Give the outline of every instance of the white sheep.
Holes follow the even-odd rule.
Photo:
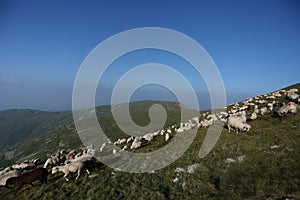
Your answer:
[[[137,137],[136,137],[133,142],[130,148],[131,149],[135,149],[140,148],[142,143],[141,144],[141,139]]]
[[[11,167],[14,169],[18,169],[22,170],[27,169],[31,169],[35,168],[35,164],[33,162],[27,161],[28,162],[23,162],[16,164]]]
[[[170,137],[169,133],[166,133],[165,136],[165,141],[168,141]]]
[[[132,136],[128,138],[126,142],[127,144],[134,140],[134,137]]]
[[[287,96],[289,99],[294,100],[298,99],[299,97],[299,95],[295,93],[288,93]]]
[[[249,131],[251,127],[250,125],[242,122],[241,118],[240,118],[236,116],[230,116],[228,119],[228,127],[229,133],[231,129],[235,130],[236,132],[237,134],[239,130],[242,131]]]
[[[257,114],[254,112],[253,112],[250,117],[251,120],[253,120],[257,119]]]
[[[44,165],[44,168],[47,168],[48,165],[58,165],[62,159],[60,158],[58,154],[54,155],[51,155],[50,158],[47,159]]]
[[[152,141],[154,136],[153,133],[147,133],[149,134],[145,134],[143,137],[143,139],[144,139],[149,142],[151,142]]]
[[[66,181],[70,181],[69,180],[67,177],[71,171],[72,173],[76,172],[77,172],[77,174],[76,181],[79,178],[81,171],[84,167],[84,163],[80,161],[75,161],[77,162],[72,162],[63,166],[57,166],[52,168],[52,174],[54,174],[58,172],[59,172],[59,171],[64,173],[64,177]],[[87,168],[86,171],[89,175],[91,173],[89,172]]]
[[[286,115],[288,112],[289,111],[287,105],[286,107],[285,103],[276,103],[274,104],[273,105],[273,111],[272,109],[273,114],[277,114],[279,116]]]
[[[263,115],[268,112],[266,111],[268,110],[267,107],[262,107],[260,110],[260,114]]]
[[[21,175],[21,170],[14,170],[8,171],[6,170],[5,172],[0,175],[0,185],[1,185],[5,186],[6,182],[6,180],[12,177],[17,177]]]
[[[122,149],[122,151],[124,151],[128,149],[128,146],[126,144]]]
[[[288,112],[292,113],[296,113],[297,111],[297,104],[293,102],[289,102],[287,105]]]

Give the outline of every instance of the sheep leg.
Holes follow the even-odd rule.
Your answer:
[[[67,178],[68,174],[67,172],[64,176],[65,180],[68,181],[70,180]]]
[[[80,171],[82,170],[78,170],[78,174],[76,178],[76,181],[79,177],[80,175]]]
[[[86,171],[89,175],[90,173],[88,169],[87,168]]]

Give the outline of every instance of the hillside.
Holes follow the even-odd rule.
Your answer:
[[[21,199],[126,199],[283,199],[288,198],[300,199],[300,126],[300,115],[299,111],[295,114],[290,113],[285,116],[277,117],[269,113],[263,115],[259,114],[257,120],[247,121],[252,127],[249,132],[229,133],[225,125],[221,136],[213,150],[203,159],[199,159],[198,155],[201,145],[206,134],[207,128],[198,129],[196,139],[182,157],[167,167],[152,173],[134,174],[117,171],[100,164],[92,171],[92,177],[85,174],[76,181],[74,175],[68,183],[62,178],[62,174],[49,175],[49,183],[41,186],[32,187],[29,185],[25,186],[17,193],[17,197]],[[156,150],[167,144],[163,136],[157,136],[154,141],[133,152],[147,152]],[[69,127],[61,127],[50,134],[54,138],[56,132],[61,138],[75,130],[71,124]],[[0,199],[15,199],[14,190],[0,187]],[[75,138],[68,140],[69,136],[59,140],[71,147],[77,146]],[[282,102],[290,101],[284,95],[275,99]],[[194,163],[198,166],[194,171],[188,170]],[[300,83],[287,88],[297,88],[300,92]],[[42,135],[39,142],[47,139],[46,135]],[[181,167],[185,172],[176,170]],[[267,99],[263,95],[259,99]],[[231,109],[234,105],[230,105],[227,109]],[[258,107],[265,107],[264,103]],[[237,105],[242,106],[242,101]]]
[[[0,111],[0,138],[1,136],[0,145],[0,150],[4,148],[22,141],[27,139],[31,139],[39,135],[47,132],[61,125],[67,124],[71,123],[72,119],[71,112],[46,112],[37,110],[25,109],[15,109],[11,110]]]
[[[20,133],[24,128],[24,132],[28,129],[35,130],[36,135],[28,135],[24,138],[13,138],[10,140],[15,142],[19,140],[19,142],[4,149],[0,150],[0,167],[4,167],[12,163],[18,162],[38,156],[43,159],[61,149],[73,149],[81,147],[82,143],[79,138],[75,129],[71,112],[59,112],[55,113],[47,112],[34,116],[34,112],[39,113],[42,111],[20,110],[5,111],[10,114],[5,119],[7,122],[10,118],[11,122],[6,127],[12,128],[14,124],[18,128],[18,132],[14,129],[5,131],[7,135],[12,135]],[[165,108],[168,116],[166,126],[173,124],[179,121],[180,113],[180,105],[174,102],[154,101],[139,101],[137,102],[131,102],[129,106],[132,119],[138,124],[142,126],[147,125],[150,119],[148,113],[149,108],[154,104],[160,104]],[[118,127],[114,121],[111,112],[111,106],[99,106],[95,109],[102,128],[108,136],[113,141],[122,136],[126,136]],[[127,106],[126,104],[115,105],[115,107]],[[33,112],[32,116],[28,117],[28,113]],[[47,122],[53,122],[47,126]],[[33,122],[29,123],[28,122],[33,119]],[[50,130],[50,125],[54,126]],[[6,114],[3,110],[2,115]],[[16,119],[12,117],[17,115]],[[62,122],[58,120],[62,118]],[[41,129],[46,126],[48,128]],[[52,121],[47,120],[45,119],[51,119]],[[0,140],[4,143],[5,141]],[[26,119],[22,117],[27,117]]]

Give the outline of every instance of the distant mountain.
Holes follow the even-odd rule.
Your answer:
[[[72,121],[72,117],[71,112],[46,112],[37,110],[27,109],[15,109],[11,110],[0,111],[0,149],[9,146],[27,139],[33,138],[39,135],[47,132],[60,125],[68,124]]]

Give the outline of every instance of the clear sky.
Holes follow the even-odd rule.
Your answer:
[[[181,32],[193,38],[203,46],[213,59],[218,67],[222,76],[228,96],[228,101],[233,102],[252,96],[273,91],[300,81],[300,1],[282,0],[216,1],[125,1],[30,1],[0,0],[0,110],[14,108],[31,108],[45,110],[69,110],[71,106],[73,84],[77,71],[84,59],[92,49],[102,41],[115,34],[129,29],[143,27],[161,27],[173,29]],[[103,79],[103,85],[107,88],[111,88],[115,82],[125,70],[120,70],[120,65],[129,67],[148,62],[159,62],[171,65],[178,70],[186,73],[189,80],[195,80],[194,87],[205,85],[194,76],[192,70],[187,70],[188,64],[173,56],[160,51],[144,51],[138,52],[132,57],[117,60]],[[136,94],[133,100],[151,98],[166,100],[173,99],[167,90],[154,86],[146,87]],[[109,102],[107,98],[99,98],[97,104],[105,104]]]

